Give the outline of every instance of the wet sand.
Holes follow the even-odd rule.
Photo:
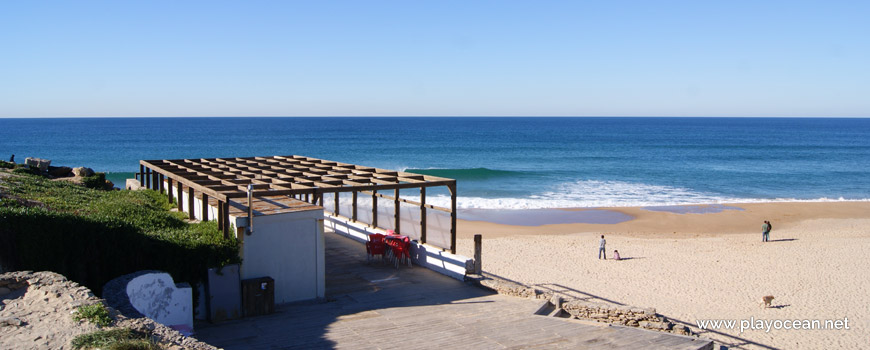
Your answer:
[[[473,246],[472,238],[475,233],[483,234],[483,265],[485,271],[527,284],[536,284],[560,290],[572,296],[606,302],[656,308],[658,312],[734,349],[785,348],[789,349],[860,348],[866,345],[870,330],[870,259],[870,202],[798,202],[779,203],[728,204],[729,209],[698,214],[630,208],[598,208],[631,216],[632,220],[611,224],[574,223],[533,226],[510,225],[460,220],[458,228],[458,253],[471,257]],[[849,330],[804,329],[738,330],[741,320],[841,320],[848,319]],[[724,319],[739,322],[735,329],[720,328],[713,331],[700,331],[697,320]],[[602,234],[607,238],[608,258],[616,248],[627,261],[597,260],[598,237]],[[760,229],[764,219],[772,222],[771,242],[762,243]],[[765,295],[774,295],[774,308],[761,308],[758,301]],[[695,211],[676,208],[672,211]]]

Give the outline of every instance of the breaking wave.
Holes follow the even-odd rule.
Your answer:
[[[641,184],[618,181],[607,181],[585,180],[560,184],[553,190],[522,198],[500,198],[464,197],[460,194],[457,203],[458,208],[475,209],[523,209],[570,208],[627,207],[703,204],[750,203],[775,202],[808,202],[859,201],[870,201],[869,199],[823,198],[811,199],[779,198],[767,199],[731,197],[697,191],[687,188],[668,186]],[[440,206],[450,207],[450,196],[440,195],[426,199],[429,203]]]

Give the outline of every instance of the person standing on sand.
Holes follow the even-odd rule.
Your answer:
[[[763,233],[762,242],[769,242],[769,234],[772,228],[772,226],[769,221],[765,220],[763,226],[762,224],[762,229]]]
[[[606,259],[606,248],[605,250],[606,240],[604,239],[604,235],[601,235],[601,238],[599,242],[599,259],[602,259],[602,255],[604,259],[605,261]]]

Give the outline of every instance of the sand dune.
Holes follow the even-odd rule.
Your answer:
[[[486,271],[509,279],[559,290],[569,295],[608,302],[655,308],[663,315],[692,327],[696,331],[731,348],[782,348],[791,349],[860,348],[866,346],[870,331],[870,280],[866,277],[870,265],[870,202],[836,202],[832,203],[776,203],[735,205],[744,209],[711,214],[677,214],[630,208],[613,209],[635,216],[635,220],[613,225],[595,225],[577,224],[525,227],[469,222],[460,222],[459,254],[471,255],[473,244],[469,236],[477,232],[484,235],[483,267]],[[740,332],[740,322],[798,320],[841,321],[848,320],[849,330],[812,329],[776,329],[766,330],[750,329]],[[606,234],[608,252],[618,249],[625,261],[597,260],[597,237]],[[713,331],[700,331],[696,321],[707,319],[736,320],[735,329],[720,328]],[[774,223],[771,242],[761,243],[760,225],[765,218]],[[774,308],[761,308],[758,303],[763,295],[775,295]]]

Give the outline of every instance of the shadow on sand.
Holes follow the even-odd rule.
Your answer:
[[[621,257],[618,261],[630,260],[639,259],[645,259],[645,257]]]
[[[789,242],[798,240],[799,239],[791,238],[787,238],[783,239],[778,239],[770,240],[767,242]]]

